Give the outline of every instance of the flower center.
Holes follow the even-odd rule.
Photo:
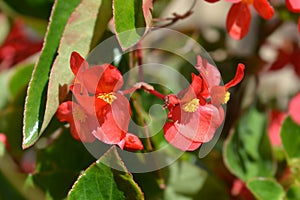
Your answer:
[[[112,94],[114,93],[112,92],[108,93],[102,93],[98,94],[97,98],[101,99],[107,103],[112,104],[112,102],[116,99],[118,98]]]
[[[199,99],[195,98],[193,99],[189,102],[183,105],[183,110],[186,112],[194,112],[198,109],[199,103]]]
[[[83,110],[78,107],[74,107],[73,110],[73,117],[75,118],[82,123],[85,122],[85,121],[87,117],[84,111],[85,110]]]
[[[225,104],[229,101],[230,97],[230,93],[227,91],[225,95],[224,102],[223,103]]]

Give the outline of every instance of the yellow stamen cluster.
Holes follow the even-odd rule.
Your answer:
[[[87,117],[87,116],[84,112],[84,110],[83,110],[78,107],[74,107],[73,110],[72,115],[73,113],[73,117],[82,123],[85,122],[85,121]]]
[[[193,99],[189,102],[183,105],[183,110],[186,112],[194,112],[198,109],[199,105],[199,99],[195,98]]]
[[[225,105],[230,99],[230,93],[227,91],[225,95],[224,102]]]
[[[113,92],[109,92],[111,93],[102,93],[98,94],[97,98],[99,98],[106,102],[107,103],[112,104],[113,101],[117,99],[117,97],[113,95]]]

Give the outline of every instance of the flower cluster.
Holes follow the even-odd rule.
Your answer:
[[[73,137],[84,142],[92,142],[96,139],[108,144],[115,144],[122,148],[133,151],[144,149],[140,139],[127,131],[130,118],[130,105],[127,99],[123,95],[125,91],[120,91],[123,84],[123,78],[118,69],[109,64],[100,65],[89,68],[88,64],[78,53],[73,52],[71,56],[70,65],[75,78],[70,88],[75,99],[74,101],[67,101],[61,104],[58,109],[56,115],[61,122],[66,122],[70,123],[70,130]],[[227,103],[230,97],[228,89],[239,83],[244,78],[244,64],[239,64],[234,79],[223,86],[220,85],[221,81],[221,76],[217,68],[198,56],[196,68],[200,71],[199,75],[192,74],[192,81],[190,86],[177,95],[171,94],[165,96],[147,85],[146,83],[142,83],[132,89],[128,89],[128,91],[133,91],[137,89],[142,89],[160,98],[165,100],[165,106],[169,109],[168,118],[163,128],[165,138],[170,144],[181,150],[190,151],[197,149],[202,143],[211,141],[216,131],[222,124],[225,116],[224,109],[222,105]]]
[[[70,125],[70,130],[73,137],[84,142],[92,142],[96,139],[108,144],[117,144],[120,148],[134,151],[143,149],[142,143],[136,135],[127,132],[130,118],[130,105],[126,97],[118,93],[123,84],[123,77],[117,68],[109,64],[98,65],[90,68],[87,62],[78,53],[73,52],[71,56],[70,63],[71,69],[74,74],[75,78],[70,88],[75,98],[75,101],[67,101],[62,103],[57,110],[57,118],[62,122],[68,122]]]
[[[224,121],[224,111],[222,104],[227,103],[230,97],[228,89],[239,83],[244,78],[244,65],[239,63],[234,79],[223,86],[220,86],[221,78],[219,71],[212,65],[198,55],[196,68],[200,71],[199,75],[192,74],[192,83],[188,88],[182,91],[176,96],[172,94],[167,96],[167,106],[169,110],[168,119],[164,127],[164,134],[167,141],[177,148],[186,151],[191,151],[197,149],[202,143],[210,141],[213,137],[216,131]]]

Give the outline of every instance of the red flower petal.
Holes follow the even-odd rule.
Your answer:
[[[211,104],[208,104],[204,106],[199,106],[197,111],[188,113],[182,110],[181,111],[181,119],[176,121],[174,119],[174,125],[177,131],[187,138],[195,142],[207,142],[211,140],[214,135],[215,132],[219,126],[220,126],[224,119],[223,114],[221,113],[223,109],[219,109]]]
[[[274,14],[274,8],[272,7],[268,1],[269,0],[254,0],[253,3],[253,5],[256,10],[260,15],[262,17],[267,20],[272,18]]]
[[[242,2],[234,4],[233,4],[229,11],[227,18],[226,24],[227,30],[230,36],[235,39],[238,40],[242,39],[248,33],[251,20],[251,13],[248,5]]]
[[[200,76],[198,76],[192,73],[192,82],[190,86],[189,86],[187,91],[182,99],[182,102],[187,102],[195,98],[197,98],[200,100],[200,104],[202,105],[206,103],[206,101],[204,97],[208,97],[209,95],[208,89],[207,86]]]
[[[296,123],[300,125],[300,93],[299,93],[294,97],[292,98],[289,104],[288,111],[291,117]]]
[[[208,85],[209,88],[213,87],[211,86],[219,85],[221,81],[221,76],[219,70],[214,66],[209,63],[206,59],[202,59],[202,57],[198,55],[197,58],[197,63],[196,68],[199,70],[201,75]]]
[[[60,122],[68,122],[70,125],[70,131],[73,138],[77,140],[81,140],[83,142],[93,142],[96,138],[91,134],[93,130],[97,127],[98,123],[96,117],[90,117],[85,111],[82,107],[77,104],[70,101],[69,101],[62,103],[58,108],[56,115]],[[77,116],[76,115],[82,115],[80,116],[75,117]],[[81,119],[85,119],[84,121]]]
[[[73,122],[72,110],[73,102],[71,101],[66,101],[68,102],[64,102],[61,104],[59,106],[56,113],[56,117],[58,118],[60,122],[69,122],[69,124],[72,120]]]
[[[288,9],[292,12],[296,12],[294,13],[300,12],[300,1],[298,0],[286,0],[286,5]]]
[[[232,87],[238,84],[243,79],[244,75],[244,73],[245,65],[240,63],[241,64],[238,64],[237,70],[235,76],[232,80],[225,84],[225,86],[224,86],[226,90],[227,90]]]
[[[82,71],[88,69],[88,64],[84,58],[82,58],[80,54],[74,51],[75,52],[72,52],[70,60],[70,67],[72,71],[75,76],[77,75],[78,71]],[[80,70],[81,69],[83,70]]]
[[[98,120],[100,124],[100,128],[99,126],[96,131],[92,133],[101,141],[108,144],[118,144],[125,136],[127,131],[130,118],[129,102],[128,101],[125,97],[119,94],[115,94],[117,98],[113,101],[111,105],[109,104],[97,111]]]
[[[282,144],[281,141],[280,132],[282,124],[287,115],[288,114],[279,111],[273,110],[270,115],[270,122],[268,128],[268,133],[270,141],[273,147],[274,146],[279,146]]]
[[[106,93],[110,92],[117,91],[122,87],[123,83],[123,78],[119,70],[113,66],[109,64],[104,64],[100,66],[95,66],[83,72],[82,76],[83,76],[84,85],[91,94],[102,93]]]
[[[130,133],[127,133],[125,139],[124,138],[125,142],[124,149],[130,151],[135,151],[144,149],[143,145],[139,138],[135,135]]]
[[[164,134],[165,138],[170,144],[179,149],[183,151],[192,151],[198,148],[203,143],[199,142],[195,142],[185,137],[181,134],[177,130],[172,122],[167,122],[164,126]]]

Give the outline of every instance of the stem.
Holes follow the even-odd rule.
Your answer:
[[[142,112],[143,112],[139,102],[136,101],[138,100],[134,100],[133,103],[134,106],[138,115],[141,117],[141,123],[144,129],[146,137],[147,146],[147,150],[150,152],[152,152],[154,149],[151,142],[150,137],[149,130],[147,126],[146,125],[145,118],[143,116]],[[165,186],[165,181],[163,176],[161,170],[156,170],[158,178],[157,176],[157,182],[159,186],[161,189],[165,189],[166,185]],[[154,156],[153,158],[153,162],[158,166],[158,163]]]
[[[157,91],[153,88],[154,87],[146,83],[142,82],[139,82],[137,83],[131,88],[121,91],[118,92],[121,93],[123,95],[129,94],[134,92],[135,91],[139,89],[142,89],[147,92],[154,95],[155,96],[163,100],[165,100],[166,95],[163,94]]]
[[[139,77],[139,81],[142,82],[144,81],[144,77],[143,66],[142,67],[143,63],[142,54],[141,42],[142,41],[138,42],[136,51],[138,66],[139,66],[138,71]]]

